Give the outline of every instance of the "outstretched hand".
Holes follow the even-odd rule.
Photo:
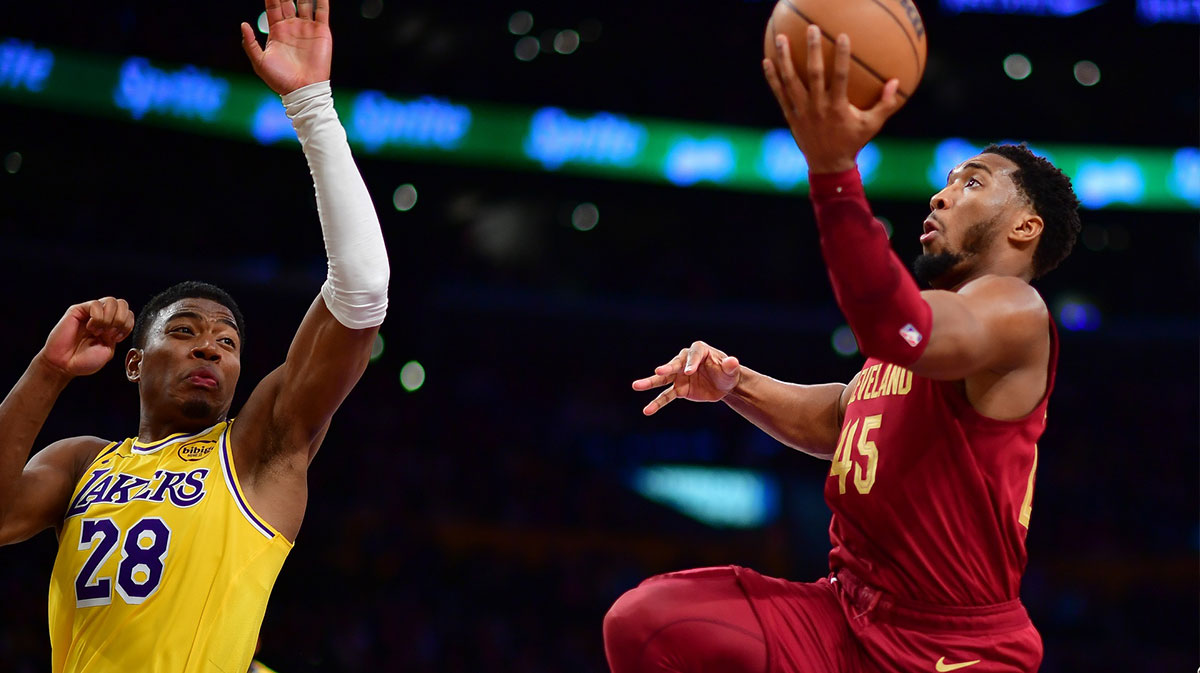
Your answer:
[[[880,101],[868,109],[859,109],[850,103],[847,95],[851,50],[849,37],[843,33],[837,37],[832,80],[826,85],[821,43],[822,37],[818,25],[809,25],[807,35],[807,86],[797,75],[791,56],[791,46],[786,35],[776,36],[778,59],[763,59],[763,67],[767,81],[781,107],[797,145],[805,155],[811,172],[818,173],[838,172],[854,168],[856,155],[879,131],[885,122],[901,105],[898,95],[899,80],[893,78],[885,84]]]
[[[329,27],[329,0],[264,0],[268,25],[268,35],[265,49],[259,46],[250,24],[243,22],[241,26],[243,47],[252,64],[254,71],[272,90],[282,96],[304,86],[329,79],[332,54],[332,39]]]
[[[116,345],[130,334],[134,326],[134,316],[126,300],[106,297],[71,306],[50,333],[40,355],[48,365],[70,377],[88,375],[96,372],[113,357]]]
[[[652,415],[675,399],[680,398],[693,401],[714,402],[723,399],[739,382],[741,374],[739,361],[701,341],[695,341],[690,348],[683,349],[671,361],[656,368],[654,375],[634,381],[632,385],[634,390],[643,391],[664,386],[669,386],[643,409],[643,415]]]

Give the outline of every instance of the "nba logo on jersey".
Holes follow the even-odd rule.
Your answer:
[[[915,347],[919,345],[923,339],[922,334],[910,323],[902,327],[899,331],[900,336],[912,347]]]

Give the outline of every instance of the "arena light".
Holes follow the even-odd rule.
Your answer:
[[[573,209],[571,217],[572,226],[579,231],[589,231],[595,228],[599,220],[599,211],[596,205],[592,203],[586,202],[580,204]]]
[[[399,377],[402,387],[408,392],[414,392],[420,389],[424,385],[426,378],[426,373],[424,367],[418,362],[414,360],[407,363],[403,366],[400,372]]]
[[[406,183],[399,186],[394,190],[392,202],[395,209],[400,212],[406,212],[412,209],[416,205],[418,198],[418,194],[414,185]]]
[[[441,97],[336,89],[335,104],[356,150],[378,157],[562,172],[592,177],[770,193],[802,192],[807,186],[807,166],[786,129],[765,129],[627,116],[613,111],[570,111],[555,107],[532,108],[451,100]],[[26,41],[0,38],[0,101],[156,125],[199,134],[223,136],[266,144],[296,144],[295,135],[277,96],[250,74],[221,74],[193,65],[160,64],[141,57],[122,59],[50,49]],[[1036,143],[1030,149],[1051,159],[1074,179],[1086,208],[1125,208],[1191,211],[1200,205],[1200,151],[1185,147],[1121,147]],[[871,197],[925,200],[944,185],[949,170],[987,144],[973,139],[909,140],[877,138],[858,155],[859,168]]]
[[[848,325],[841,325],[833,331],[831,338],[831,344],[835,352],[842,357],[851,357],[859,352],[856,338],[851,329]]]
[[[676,465],[657,465],[638,468],[631,480],[632,488],[646,498],[668,506],[694,519],[713,527],[742,528],[758,527],[769,523],[777,517],[779,508],[779,490],[777,482],[771,477],[754,470],[719,467]]]

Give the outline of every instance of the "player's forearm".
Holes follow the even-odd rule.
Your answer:
[[[740,382],[724,399],[727,405],[755,425],[785,445],[823,459],[829,459],[834,453],[839,432],[839,401],[845,385],[838,383],[814,385],[802,385],[783,382],[753,371],[743,366]]]
[[[15,495],[16,485],[29,456],[35,440],[50,412],[62,391],[70,381],[71,377],[49,365],[39,356],[35,357],[17,383],[0,404],[0,522],[4,519],[11,505],[11,498]]]
[[[881,224],[874,218],[865,197],[857,169],[834,174],[810,174],[811,195],[820,235],[820,244],[836,299],[856,337],[862,354],[906,367],[919,359],[927,344],[932,323],[932,311],[922,297],[916,284],[893,251]]]
[[[328,81],[306,86],[283,96],[283,101],[301,142],[313,179],[329,265],[327,279],[322,288],[322,296],[331,313],[344,325],[353,329],[363,329],[380,325],[386,313],[389,267],[381,229],[370,195],[353,160],[344,129],[338,120]]]

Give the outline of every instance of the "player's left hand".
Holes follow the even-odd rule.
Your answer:
[[[332,39],[329,27],[329,0],[264,0],[268,25],[268,35],[265,49],[259,46],[249,23],[241,23],[242,44],[256,74],[276,93],[283,95],[306,85],[329,79],[332,54]]]
[[[870,109],[859,109],[849,102],[847,94],[851,51],[849,36],[842,34],[837,37],[832,81],[826,84],[820,30],[816,25],[810,25],[807,34],[807,86],[797,74],[791,56],[791,48],[785,35],[776,36],[778,59],[763,59],[763,67],[767,81],[781,107],[797,145],[805,155],[811,173],[837,172],[854,168],[856,155],[879,131],[884,123],[901,105],[897,92],[900,80],[892,79],[885,84],[880,100]]]

